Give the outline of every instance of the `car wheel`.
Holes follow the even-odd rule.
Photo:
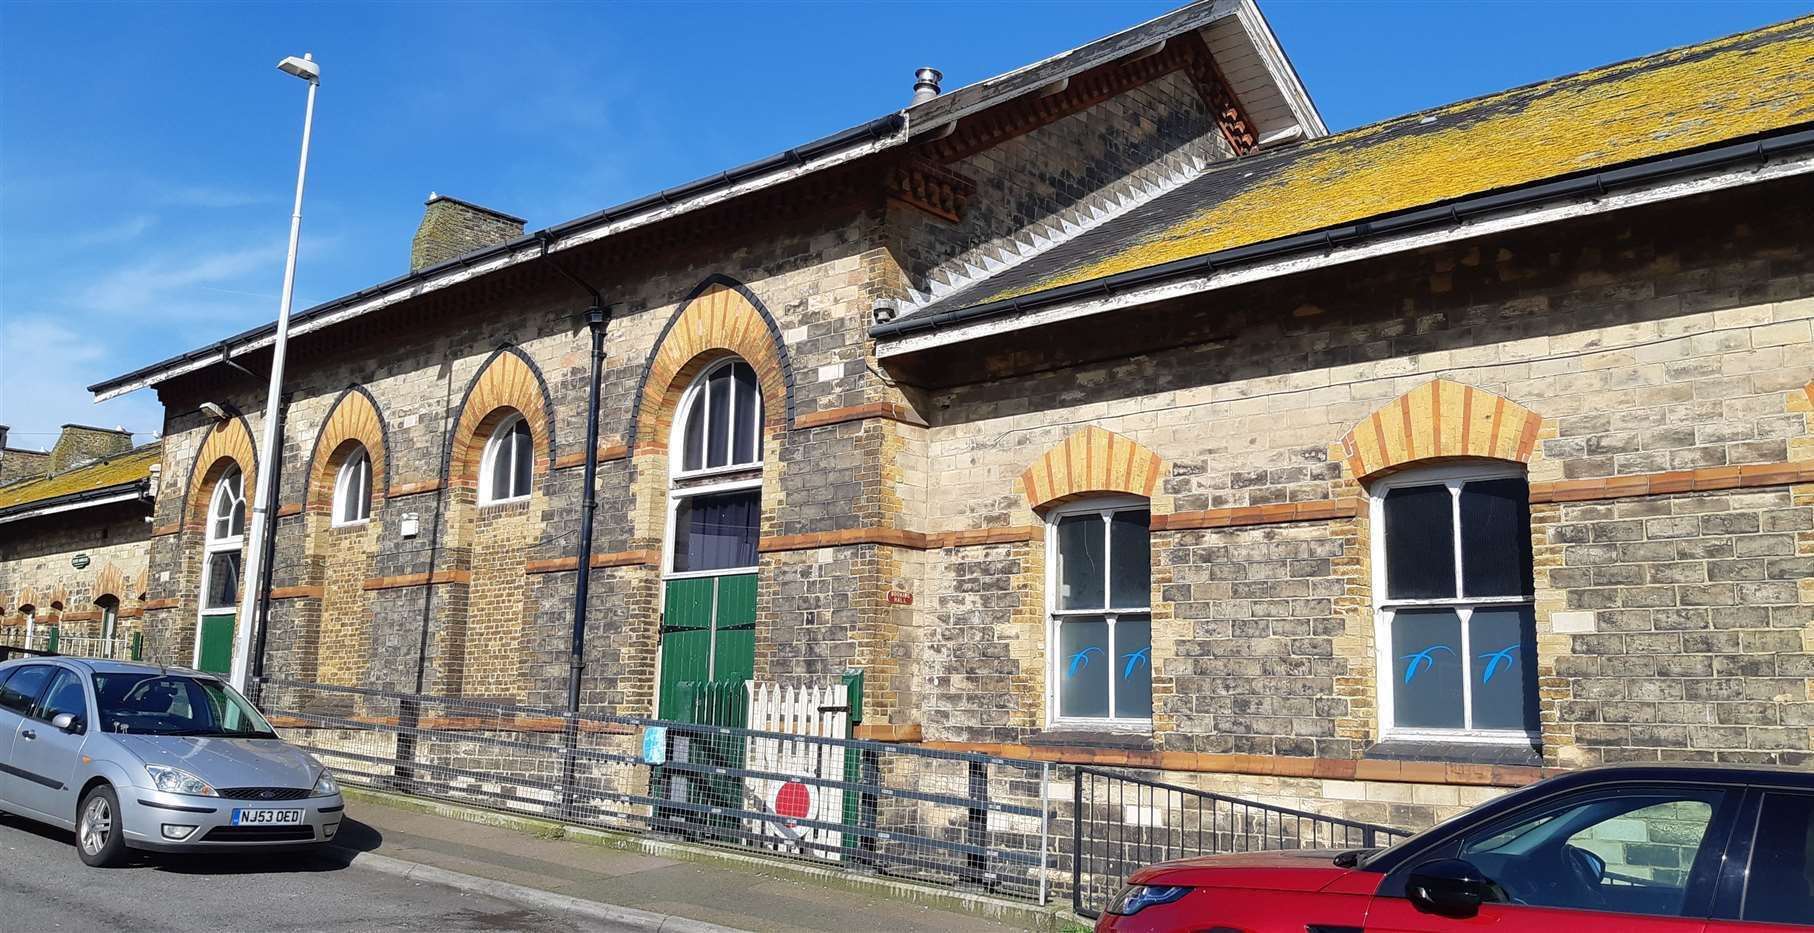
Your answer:
[[[115,867],[124,863],[127,854],[117,795],[111,787],[103,784],[96,787],[83,797],[78,809],[77,834],[78,855],[85,864],[92,867]]]

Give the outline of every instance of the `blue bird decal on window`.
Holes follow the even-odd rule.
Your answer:
[[[1479,655],[1479,659],[1488,662],[1483,672],[1483,684],[1490,682],[1495,673],[1502,665],[1508,668],[1514,664],[1516,660],[1514,652],[1518,649],[1518,645],[1512,645],[1494,652]]]
[[[1124,655],[1126,662],[1124,673],[1124,680],[1129,679],[1140,664],[1146,664],[1150,666],[1150,645]]]
[[[1083,648],[1071,656],[1066,676],[1074,676],[1081,670],[1088,667],[1090,653],[1104,653],[1102,648],[1092,645]]]
[[[1404,683],[1409,684],[1417,673],[1424,669],[1433,668],[1435,662],[1433,653],[1437,651],[1444,651],[1454,655],[1454,651],[1444,645],[1433,645],[1419,652],[1401,657],[1401,660],[1409,662],[1404,675]]]

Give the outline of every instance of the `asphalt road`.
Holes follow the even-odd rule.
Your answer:
[[[176,856],[138,854],[128,867],[111,870],[90,869],[79,862],[71,834],[8,815],[0,817],[0,932],[218,930],[247,931],[412,931],[584,931],[617,929],[585,918],[557,916],[497,899],[349,865],[353,853],[338,849],[300,855]],[[353,850],[376,848],[377,833],[351,820],[340,835]]]

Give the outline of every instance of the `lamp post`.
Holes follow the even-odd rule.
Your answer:
[[[320,77],[320,68],[307,53],[302,57],[286,57],[277,65],[280,70],[308,82],[306,109],[285,269],[271,363],[271,371],[256,473],[257,484],[247,542],[249,556],[234,639],[234,651],[229,679],[242,692],[246,690],[253,631],[264,622],[255,617],[260,603],[258,595],[268,582],[263,579],[265,536],[270,533],[271,504],[276,495],[274,479],[278,444],[278,419],[303,200],[315,99]]]

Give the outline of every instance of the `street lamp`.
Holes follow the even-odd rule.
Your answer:
[[[263,622],[255,617],[260,603],[258,595],[264,587],[263,572],[271,504],[275,498],[276,454],[278,447],[278,417],[299,236],[314,105],[320,77],[319,67],[306,52],[302,58],[287,57],[277,64],[280,70],[308,82],[307,100],[284,277],[274,343],[270,377],[256,477],[257,485],[247,542],[249,559],[238,618],[243,623],[236,626],[230,682],[242,692],[247,688],[251,646],[255,629]]]

